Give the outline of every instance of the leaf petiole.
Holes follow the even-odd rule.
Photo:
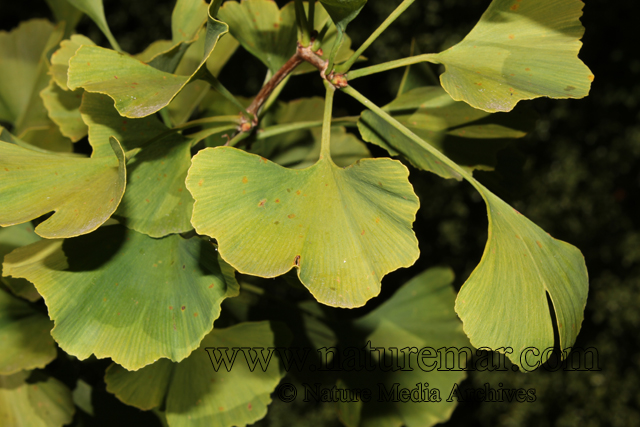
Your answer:
[[[335,88],[331,83],[325,80],[324,83],[326,89],[325,106],[322,127],[322,133],[321,146],[320,159],[326,158],[331,160],[330,151],[330,144],[332,120],[333,98],[334,98]]]
[[[382,72],[415,64],[423,62],[432,62],[437,63],[432,59],[436,56],[433,54],[423,54],[415,56],[392,61],[355,70],[350,71],[345,75],[349,81],[358,78]]]

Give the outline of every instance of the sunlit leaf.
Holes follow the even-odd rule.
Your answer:
[[[73,239],[40,242],[14,251],[5,258],[4,274],[29,279],[43,296],[55,325],[51,335],[66,352],[84,360],[92,354],[99,358],[109,357],[126,368],[134,371],[163,357],[179,362],[189,355],[212,328],[214,320],[218,317],[222,299],[238,294],[238,287],[231,269],[218,259],[214,245],[197,238],[187,239],[174,235],[161,239],[155,239],[120,226],[116,225],[101,228],[93,233]]]
[[[343,380],[350,389],[369,388],[372,392],[371,402],[362,403],[359,426],[377,426],[382,425],[416,427],[427,427],[448,420],[458,401],[446,401],[453,387],[465,378],[465,363],[454,356],[455,362],[449,357],[448,366],[439,365],[432,370],[427,365],[439,362],[438,357],[419,360],[418,352],[425,348],[436,349],[449,348],[470,350],[469,343],[462,330],[462,326],[453,309],[455,295],[452,285],[454,276],[451,270],[444,268],[432,268],[418,275],[405,284],[388,300],[372,312],[354,322],[354,326],[364,335],[370,349],[380,348],[386,352],[383,360],[379,351],[372,350],[366,355],[378,363],[377,369],[348,372]],[[383,386],[387,391],[392,390],[395,384],[401,389],[415,390],[418,385],[430,390],[424,394],[417,392],[412,395],[410,401],[404,402],[399,399],[385,402],[381,395]],[[437,390],[441,401],[415,402],[414,399],[430,399],[432,390]],[[340,411],[348,414],[353,403],[339,403]],[[415,348],[414,354],[405,350]],[[447,367],[455,369],[448,372]],[[397,355],[391,349],[397,349]],[[392,368],[400,365],[399,369]]]
[[[578,57],[584,28],[579,21],[584,3],[580,0],[493,0],[478,23],[462,42],[443,52],[431,56],[430,62],[445,64],[446,71],[441,76],[442,85],[454,99],[467,102],[474,107],[491,112],[512,110],[517,101],[545,96],[553,98],[581,98],[587,95],[594,77],[591,71]]]
[[[120,140],[125,150],[141,149],[127,161],[127,189],[115,215],[128,227],[153,237],[161,237],[174,233],[180,233],[192,229],[190,219],[192,211],[193,199],[185,187],[184,181],[191,163],[190,141],[175,133],[167,133],[167,129],[155,116],[139,119],[126,119],[120,116],[113,106],[112,101],[104,95],[85,93],[81,110],[83,119],[89,128],[89,140],[96,146],[105,148],[105,142],[113,135]]]
[[[86,136],[88,130],[86,125],[83,121],[79,110],[82,99],[83,90],[79,89],[75,91],[66,91],[62,89],[52,80],[49,86],[41,91],[40,95],[47,110],[50,118],[58,127],[63,136],[70,138],[72,142],[76,142]]]
[[[151,409],[165,403],[167,420],[172,427],[193,426],[242,426],[251,424],[265,416],[271,400],[271,394],[284,374],[279,368],[277,354],[268,348],[275,348],[275,337],[268,322],[244,323],[226,329],[215,329],[203,339],[199,349],[195,351],[186,359],[179,363],[161,360],[136,372],[130,372],[115,364],[110,366],[106,374],[107,389],[125,403],[144,409]],[[256,359],[262,356],[266,358],[268,352],[273,352],[267,369],[262,369],[260,364],[252,371],[248,366],[252,361],[247,361],[240,355],[236,356],[234,367],[228,371],[222,364],[216,372],[205,348],[215,357],[220,357],[222,349],[215,352],[215,348],[228,348],[230,356],[234,347],[253,348],[264,348],[263,355],[252,354],[253,363],[265,363]]]
[[[481,261],[460,290],[456,303],[456,311],[464,323],[464,329],[474,346],[496,349],[506,347],[513,348],[513,354],[507,355],[513,363],[522,366],[520,356],[525,348],[533,347],[541,351],[554,346],[554,332],[547,296],[550,298],[557,321],[561,350],[573,346],[582,323],[588,291],[588,276],[584,258],[579,250],[567,243],[555,239],[477,182],[475,186],[480,191],[487,204],[489,220],[489,237]],[[547,353],[545,357],[535,358],[543,364],[551,354]]]
[[[71,4],[91,18],[106,37],[114,48],[119,50],[118,44],[113,36],[107,23],[104,11],[103,2],[102,0],[66,0]]]
[[[102,93],[108,95],[112,98],[119,113],[125,117],[138,118],[147,116],[156,112],[168,105],[175,96],[190,82],[200,77],[201,73],[219,38],[228,31],[228,26],[212,18],[216,14],[221,0],[216,0],[210,5],[203,59],[198,68],[191,76],[181,76],[161,71],[134,58],[115,51],[93,46],[82,46],[70,60],[68,85],[72,90],[82,86],[87,92]]]
[[[272,0],[254,0],[241,2],[231,1],[226,2],[220,10],[219,16],[221,20],[229,24],[231,33],[240,43],[243,47],[267,66],[274,73],[279,69],[295,54],[297,43],[297,31],[294,1],[289,2],[281,10]],[[323,41],[323,46],[328,46],[326,52],[322,52],[323,59],[327,59],[337,34],[337,29],[333,28],[327,32]],[[327,13],[322,7],[316,6],[315,20],[315,28],[321,28],[329,18]],[[347,36],[337,56],[338,60],[346,59],[351,56],[350,40]],[[295,73],[301,73],[317,70],[312,66],[306,63],[299,66]]]
[[[491,170],[496,166],[498,152],[514,139],[522,137],[535,126],[535,114],[528,111],[515,111],[509,114],[491,114],[481,110],[474,109],[464,102],[454,101],[441,87],[429,86],[414,89],[405,93],[384,108],[389,113],[397,120],[425,141],[468,170],[476,169]],[[367,141],[383,147],[393,155],[398,155],[397,146],[406,151],[406,155],[417,166],[427,170],[431,169],[445,178],[459,178],[458,174],[440,163],[417,145],[371,111],[364,111],[358,125],[363,138]],[[390,141],[390,138],[403,139],[402,143]]]
[[[15,249],[24,246],[34,243],[40,240],[39,236],[35,234],[33,226],[28,223],[7,227],[0,228],[0,281],[4,284],[16,295],[33,302],[41,298],[32,283],[22,279],[3,277],[1,262],[6,255]]]
[[[113,214],[121,200],[126,184],[125,156],[121,146],[115,138],[111,138],[109,144],[112,150],[110,154],[94,155],[89,159],[71,157],[31,150],[5,142],[0,142],[0,209],[0,227],[24,223],[53,211],[53,215],[36,227],[35,232],[44,238],[57,238],[78,236],[95,230]]]
[[[23,371],[9,376],[0,376],[0,418],[5,426],[18,427],[60,427],[71,423],[75,410],[69,389],[62,382],[34,371]]]
[[[342,307],[360,307],[380,292],[380,278],[395,269],[412,265],[418,257],[417,241],[411,228],[419,203],[407,179],[408,170],[398,162],[388,159],[364,159],[345,169],[337,167],[330,159],[323,159],[310,168],[302,170],[286,169],[263,158],[229,147],[216,147],[200,151],[194,158],[186,183],[195,200],[192,223],[198,232],[218,239],[221,256],[240,272],[265,277],[275,277],[297,267],[300,279],[320,303]]]
[[[95,46],[92,40],[82,35],[74,34],[67,40],[63,40],[60,44],[60,48],[53,53],[51,57],[51,64],[50,73],[56,83],[64,90],[68,90],[67,83],[67,76],[70,58],[74,55],[79,47],[83,45],[88,45]]]
[[[0,353],[0,375],[6,375],[13,374],[22,370],[27,370],[37,368],[43,368],[56,357],[56,349],[55,344],[50,334],[53,324],[44,313],[34,310],[28,302],[13,296],[0,289],[0,341],[3,345],[3,349]]]

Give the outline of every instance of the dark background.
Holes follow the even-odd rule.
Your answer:
[[[640,13],[638,2],[593,0],[586,5],[582,21],[586,29],[580,56],[596,77],[589,97],[581,100],[558,100],[540,99],[528,102],[541,115],[535,131],[501,156],[497,174],[480,176],[489,187],[549,233],[578,247],[584,253],[590,276],[589,296],[577,347],[595,347],[599,352],[601,372],[472,373],[464,385],[479,388],[486,382],[503,383],[506,388],[536,388],[536,403],[461,403],[448,425],[554,426],[640,426],[639,348],[640,306],[640,206],[637,202],[640,192],[640,59],[635,19]],[[456,287],[460,286],[480,259],[486,238],[486,210],[480,197],[468,184],[442,180],[430,174],[413,170],[410,176],[422,203],[416,226],[422,255],[416,267],[390,275],[383,281],[383,297],[392,293],[406,278],[433,265],[450,265],[457,274]],[[374,64],[407,56],[412,36],[423,53],[436,52],[455,44],[474,26],[490,0],[419,0],[364,53]],[[135,54],[156,39],[170,38],[171,0],[104,0],[108,23],[124,50]],[[311,426],[338,425],[333,410],[324,406],[293,406],[274,401],[267,418],[258,424],[265,426]],[[238,51],[220,78],[235,94],[254,96],[264,77],[265,68],[244,52]],[[0,30],[10,30],[22,20],[51,16],[44,0],[4,1],[0,10]],[[351,25],[348,32],[357,47],[400,1],[370,0],[360,16]],[[394,97],[403,71],[395,71],[360,80],[354,85],[372,100],[384,105]],[[285,99],[322,93],[316,79],[307,76],[294,79],[283,95]],[[105,47],[106,40],[86,16],[77,29]],[[358,114],[358,105],[341,97],[345,113]]]

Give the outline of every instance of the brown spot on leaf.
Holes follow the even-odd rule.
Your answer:
[[[187,308],[184,306],[182,306],[181,309],[183,311]]]
[[[515,39],[515,35],[511,34],[507,37],[510,37],[508,38],[512,40]]]
[[[244,184],[248,183],[248,180],[246,176],[245,175],[242,179],[242,183]]]
[[[510,9],[515,12],[516,11],[519,9],[519,4],[515,4],[511,6]]]
[[[201,179],[198,184],[200,186],[202,186],[204,181],[204,179]]]
[[[266,199],[261,200],[258,204],[258,207],[264,207],[265,203],[266,203]]]
[[[115,79],[119,79],[118,78],[115,74],[114,77]]]
[[[295,218],[296,215],[295,214],[291,214],[287,216],[289,217],[287,218],[291,219]]]
[[[276,203],[280,203],[280,199],[276,199],[275,202]]]
[[[198,315],[198,314],[196,311],[194,314],[194,317],[197,317]]]
[[[214,283],[213,283],[209,285],[209,289],[213,288],[214,287]]]
[[[565,91],[572,91],[576,89],[574,86],[572,86],[568,85],[564,90]]]
[[[365,235],[365,230],[362,230],[361,235]]]
[[[531,71],[531,69],[527,67],[526,69],[525,67],[525,71]]]
[[[593,76],[595,75],[589,75],[588,78],[589,81],[593,82],[595,77]]]
[[[542,244],[538,241],[536,241],[537,245],[541,248],[542,248]]]
[[[173,310],[173,307],[171,306],[169,306],[169,310]]]
[[[300,260],[301,256],[300,255],[296,255],[296,257],[294,259],[294,265],[296,266],[300,266]]]
[[[301,193],[301,191],[299,190],[295,192],[297,193],[295,194],[300,195]]]

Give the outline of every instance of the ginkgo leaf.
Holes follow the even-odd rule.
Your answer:
[[[343,307],[358,307],[379,293],[381,277],[396,269],[413,265],[419,253],[416,237],[411,228],[419,203],[408,180],[408,171],[401,163],[388,159],[366,159],[344,169],[336,166],[330,159],[324,158],[310,168],[302,170],[286,169],[261,157],[228,146],[203,149],[193,159],[186,183],[195,200],[192,222],[198,233],[217,239],[222,257],[240,272],[265,277],[275,277],[297,267],[300,280],[322,304]]]
[[[32,145],[52,151],[65,152],[73,151],[70,140],[62,136],[55,125],[50,119],[40,97],[40,92],[50,83],[48,54],[60,41],[63,35],[64,23],[54,27],[48,21],[36,19],[25,22],[9,33],[0,31],[0,98],[0,120],[13,124],[12,132],[24,141]]]
[[[227,1],[220,9],[219,18],[230,26],[230,32],[246,50],[266,65],[272,73],[276,72],[296,53],[297,37],[295,6],[293,1],[289,2],[281,10],[272,0],[252,0],[243,2]],[[327,12],[321,7],[316,6],[316,12],[314,16],[315,28],[321,28],[329,18]],[[346,60],[353,53],[350,49],[351,40],[345,36],[345,41],[337,55],[338,60]],[[337,29],[333,28],[328,31],[323,40],[323,46],[332,46],[337,36]],[[304,63],[297,68],[295,74],[317,70],[312,65]],[[321,55],[326,60],[331,49],[322,50]]]
[[[175,234],[162,239],[155,239],[117,225],[100,228],[91,234],[73,239],[44,241],[16,250],[5,257],[4,274],[29,279],[43,296],[55,325],[51,335],[66,352],[84,360],[92,354],[99,358],[110,357],[127,369],[136,370],[161,358],[179,361],[188,356],[213,327],[213,321],[219,316],[221,300],[239,293],[232,269],[218,259],[215,246],[198,238],[185,239]]]
[[[368,0],[320,0],[320,2],[328,12],[336,26],[344,30],[348,24],[350,22],[357,16]]]
[[[161,360],[136,372],[130,372],[114,364],[107,369],[105,380],[109,392],[114,393],[122,402],[147,410],[165,404],[165,412],[169,425],[173,427],[210,426],[230,427],[248,425],[264,417],[271,402],[271,394],[285,373],[279,369],[277,356],[274,351],[275,337],[269,322],[243,323],[226,329],[215,329],[203,339],[199,349],[195,351],[186,359],[179,363]],[[228,370],[222,360],[235,354],[233,368]],[[258,354],[254,348],[264,348],[263,354]],[[246,357],[238,356],[241,352]]]
[[[53,53],[51,57],[51,62],[50,73],[53,79],[60,88],[64,90],[68,90],[67,83],[67,77],[69,65],[69,61],[80,46],[85,45],[95,46],[95,43],[90,39],[82,35],[75,34],[70,37],[70,39],[61,41],[60,48]]]
[[[424,159],[437,160],[456,171],[479,191],[486,203],[489,222],[488,241],[481,261],[462,288],[456,301],[456,310],[463,322],[465,330],[473,346],[504,350],[510,348],[514,351],[506,354],[515,365],[522,366],[521,351],[527,347],[535,347],[541,351],[554,346],[553,325],[547,301],[547,293],[551,301],[556,314],[561,350],[572,346],[580,329],[588,290],[588,278],[583,256],[578,249],[564,242],[556,240],[488,190],[469,173],[454,163],[446,156],[405,128],[404,138],[387,139],[388,143],[417,165]],[[379,119],[390,123],[400,133],[401,124],[382,109],[371,107]],[[367,105],[372,104],[350,86],[344,90]],[[551,355],[547,351],[544,358],[537,359],[541,364]]]
[[[0,263],[5,255],[17,248],[31,244],[41,240],[39,236],[35,234],[34,229],[31,223],[26,223],[9,227],[4,227],[0,228]],[[26,299],[32,302],[36,301],[41,298],[33,284],[23,279],[19,279],[3,277],[1,262],[0,265],[0,282],[4,284],[16,295]]]
[[[133,118],[141,118],[154,113],[167,106],[176,95],[190,82],[200,77],[205,65],[219,38],[229,30],[227,25],[213,18],[217,13],[221,0],[215,0],[210,4],[205,44],[206,48],[201,62],[197,70],[190,76],[181,76],[161,71],[132,57],[115,51],[94,46],[81,46],[69,62],[68,85],[71,90],[82,87],[89,92],[108,94],[115,102],[115,107],[122,116]]]
[[[13,296],[0,289],[0,340],[3,344],[3,350],[0,354],[0,375],[9,375],[24,370],[44,367],[57,356],[55,344],[50,334],[53,324],[46,315],[32,308],[28,302]]]
[[[120,47],[111,32],[106,20],[103,3],[103,0],[66,0],[71,4],[91,18],[109,41],[113,48],[120,51]]]
[[[153,237],[161,237],[174,233],[180,233],[192,229],[190,219],[194,202],[184,183],[191,161],[191,141],[176,133],[172,133],[155,117],[148,117],[140,119],[124,119],[116,111],[110,98],[97,94],[85,93],[81,110],[84,122],[88,125],[90,142],[96,146],[105,148],[105,142],[113,135],[121,141],[126,150],[140,149],[137,153],[127,161],[127,189],[115,214],[128,227]]]
[[[524,136],[535,127],[535,114],[518,110],[508,114],[493,114],[473,108],[463,102],[453,100],[441,87],[430,86],[413,89],[403,94],[383,109],[422,139],[438,149],[454,161],[469,171],[473,169],[492,170],[497,163],[497,153],[513,140]],[[365,140],[385,148],[393,155],[399,154],[391,145],[402,146],[403,149],[411,151],[416,149],[425,155],[406,155],[419,162],[414,165],[428,170],[432,167],[435,172],[446,178],[460,178],[458,174],[441,163],[435,163],[438,159],[432,159],[409,138],[401,134],[392,126],[371,111],[364,111],[358,124],[360,132]],[[404,139],[403,144],[388,142],[391,137]]]
[[[172,13],[172,20],[171,24],[172,32],[172,39],[173,43],[187,42],[191,41],[198,32],[207,19],[207,14],[208,6],[206,2],[202,0],[177,0]]]
[[[580,251],[572,245],[555,239],[477,182],[473,185],[479,190],[487,205],[489,221],[489,236],[481,261],[461,289],[456,300],[456,311],[464,323],[464,329],[474,346],[494,349],[511,347],[513,354],[506,354],[514,363],[526,370],[532,366],[523,366],[521,356],[526,348],[533,347],[541,351],[554,346],[554,332],[547,295],[550,299],[555,314],[559,337],[559,346],[563,350],[573,345],[582,324],[588,291],[588,275],[584,259]],[[550,355],[548,352],[536,360],[543,364]],[[508,328],[499,326],[509,324]]]
[[[112,151],[110,155],[93,156],[87,159],[40,152],[5,142],[0,143],[0,227],[24,223],[53,211],[53,215],[36,227],[35,232],[44,238],[59,238],[76,236],[94,231],[111,216],[119,204],[125,189],[126,183],[125,155],[119,143],[114,137],[109,142]]]
[[[46,376],[36,371],[24,371],[7,376],[0,375],[0,419],[5,426],[18,427],[61,427],[71,422],[75,411],[70,391],[64,384],[52,377]]]
[[[351,425],[369,426],[384,425],[415,427],[427,427],[448,420],[458,401],[447,399],[453,387],[465,378],[465,364],[455,356],[454,367],[448,359],[448,366],[428,366],[439,362],[428,349],[457,349],[461,354],[470,353],[469,343],[462,330],[462,326],[453,309],[455,295],[452,285],[454,273],[448,268],[432,268],[416,276],[399,288],[390,299],[367,315],[354,321],[353,326],[367,343],[365,356],[378,364],[378,368],[346,373],[342,380],[348,389],[368,389],[373,391],[371,402],[360,403],[363,409],[353,408],[353,403],[339,403],[339,410],[343,413],[355,412],[360,421]],[[414,390],[417,384],[430,391],[423,394],[419,392],[412,396],[411,402],[385,401],[379,393],[393,388]],[[438,390],[441,401],[415,402],[415,398],[421,399],[433,398],[429,393]],[[419,352],[427,348],[427,357],[423,359]],[[413,353],[406,349],[416,349]]]
[[[475,27],[460,43],[441,53],[427,56],[430,62],[445,64],[446,71],[441,75],[442,85],[455,100],[462,100],[474,107],[490,112],[510,111],[518,101],[545,96],[553,98],[581,98],[587,95],[594,77],[591,71],[578,57],[584,28],[579,21],[584,3],[580,0],[493,0]]]
[[[51,120],[56,124],[64,136],[70,138],[72,142],[76,142],[86,136],[88,130],[86,125],[83,121],[79,110],[82,100],[83,90],[79,89],[74,91],[66,91],[62,89],[52,80],[48,87],[41,91],[40,95]]]
[[[66,0],[46,0],[47,3],[52,11],[57,22],[65,21],[65,33],[70,34],[72,33],[83,15],[83,13],[72,5]]]

